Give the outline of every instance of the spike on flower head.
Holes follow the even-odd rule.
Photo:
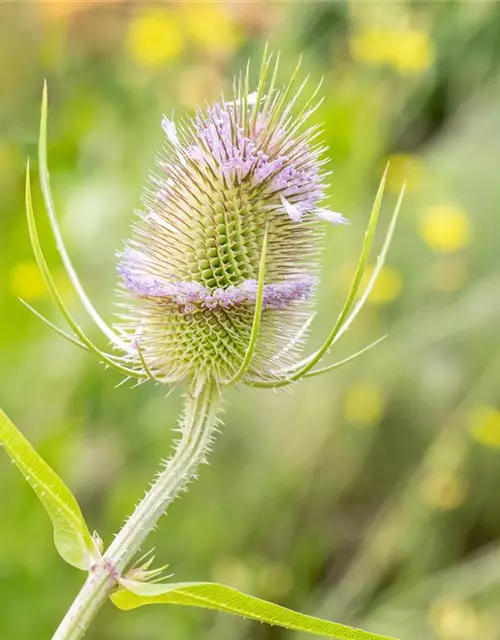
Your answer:
[[[295,118],[293,112],[292,83],[280,91],[266,85],[265,78],[269,62],[265,61],[257,91],[249,95],[247,83],[240,82],[231,101],[222,100],[177,125],[165,116],[161,125],[166,135],[165,152],[157,159],[157,170],[143,196],[144,207],[135,223],[133,234],[120,258],[119,271],[128,308],[120,327],[132,344],[138,343],[144,360],[157,377],[172,380],[211,378],[222,382],[231,379],[243,361],[250,337],[257,298],[259,265],[266,226],[268,237],[259,338],[249,372],[261,378],[270,378],[289,365],[296,349],[287,349],[309,316],[322,231],[319,218],[328,218],[339,224],[345,219],[319,206],[325,194],[323,147],[316,140],[317,128],[304,126],[314,107],[312,98]]]

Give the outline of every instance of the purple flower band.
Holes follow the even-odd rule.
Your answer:
[[[258,282],[250,278],[237,286],[230,286],[226,288],[217,288],[212,290],[195,281],[163,282],[152,276],[138,276],[122,265],[119,270],[127,289],[132,293],[140,297],[166,299],[178,305],[185,312],[192,312],[200,308],[210,309],[239,307],[246,302],[256,304]],[[293,280],[272,284],[265,284],[263,292],[263,309],[283,309],[293,302],[301,300],[307,300],[312,294],[317,280],[312,277],[304,277],[299,280]]]

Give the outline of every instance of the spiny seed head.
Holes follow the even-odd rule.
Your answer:
[[[268,83],[269,58],[263,64],[257,92],[248,94],[248,78],[235,84],[234,97],[198,111],[194,118],[177,123],[164,117],[165,149],[157,160],[157,169],[143,195],[144,209],[138,213],[131,238],[120,256],[121,298],[125,297],[119,328],[131,351],[158,378],[169,382],[190,381],[196,389],[210,380],[220,384],[232,378],[243,362],[251,335],[258,289],[257,278],[267,228],[267,245],[260,331],[248,374],[264,380],[280,377],[301,345],[302,328],[310,316],[322,230],[320,218],[336,223],[346,222],[340,215],[320,207],[325,191],[324,148],[317,140],[318,126],[303,126],[317,105],[314,94],[295,116],[293,110],[299,91],[291,98],[295,74],[287,86],[277,91],[274,78]]]

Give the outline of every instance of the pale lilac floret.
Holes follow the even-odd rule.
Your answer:
[[[163,115],[162,122],[162,127],[165,133],[169,139],[174,145],[178,145],[179,143],[176,126],[174,121],[170,119]]]
[[[248,279],[239,285],[222,288],[210,289],[197,282],[192,281],[164,282],[152,276],[138,275],[122,264],[119,268],[120,274],[127,289],[138,297],[151,298],[168,301],[179,305],[181,311],[191,312],[199,308],[213,309],[238,307],[245,303],[256,304],[258,288],[257,280]],[[264,285],[263,294],[263,309],[282,309],[294,302],[307,300],[313,293],[316,283],[316,278],[305,276],[299,279]]]
[[[349,221],[340,213],[336,212],[323,208],[318,208],[315,213],[318,217],[322,219],[330,222],[335,225],[344,224],[349,224]]]
[[[214,169],[220,170],[226,179],[233,182],[247,180],[256,187],[261,186],[269,196],[274,193],[282,198],[277,198],[277,209],[284,198],[294,207],[295,215],[290,213],[291,209],[283,208],[293,221],[299,222],[304,214],[314,212],[316,205],[324,196],[321,172],[315,159],[307,147],[298,146],[291,152],[287,154],[286,133],[279,125],[269,132],[265,129],[268,122],[261,120],[252,132],[247,132],[238,124],[233,112],[235,105],[228,103],[221,103],[209,108],[206,115],[198,114],[195,121],[195,130],[200,143],[190,146],[188,152],[192,160],[209,164]],[[168,136],[172,140],[171,122],[166,130]]]

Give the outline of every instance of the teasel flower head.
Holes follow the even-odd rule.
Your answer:
[[[338,363],[317,369],[319,362],[351,324],[367,298],[387,253],[401,202],[401,193],[376,265],[364,290],[360,289],[379,214],[385,182],[385,173],[374,203],[358,265],[346,302],[322,347],[302,360],[297,359],[313,317],[313,297],[318,280],[320,251],[326,223],[344,224],[347,219],[325,207],[327,162],[319,126],[310,120],[318,106],[318,88],[302,100],[308,80],[297,86],[298,65],[286,87],[277,88],[278,65],[265,52],[256,91],[250,92],[249,70],[235,82],[233,95],[196,112],[195,116],[177,122],[165,116],[162,122],[164,145],[143,194],[143,208],[137,214],[131,235],[119,257],[119,317],[115,326],[109,326],[96,311],[82,287],[62,241],[50,189],[46,155],[47,94],[45,89],[42,110],[39,163],[42,191],[59,252],[75,288],[87,312],[119,352],[106,353],[93,343],[69,314],[57,290],[42,253],[34,220],[28,174],[26,197],[29,227],[36,258],[53,296],[74,333],[74,337],[51,325],[58,332],[128,377],[171,384],[185,383],[194,397],[208,384],[219,389],[241,381],[259,387],[281,387],[335,368],[351,360],[369,347]]]
[[[295,118],[292,112],[294,99],[288,99],[292,86],[277,91],[265,86],[265,68],[257,92],[249,95],[246,81],[239,83],[231,100],[224,100],[197,112],[195,117],[177,124],[164,117],[165,151],[157,160],[157,169],[144,193],[144,206],[134,227],[134,236],[121,256],[119,268],[127,304],[121,329],[132,347],[137,344],[154,376],[173,382],[186,379],[201,385],[207,377],[223,384],[233,378],[243,363],[251,335],[258,293],[259,266],[266,239],[265,269],[259,334],[247,374],[262,379],[274,378],[290,365],[301,340],[294,340],[311,312],[310,302],[315,286],[322,229],[319,216],[331,216],[337,223],[345,220],[340,215],[325,212],[320,206],[324,196],[323,146],[315,140],[316,127],[302,129],[314,107],[311,101]]]

